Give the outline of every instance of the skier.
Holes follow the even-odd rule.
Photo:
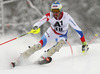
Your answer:
[[[27,50],[21,54],[17,62],[12,63],[14,67],[16,64],[17,66],[17,64],[20,60],[20,63],[22,59],[26,59],[30,56],[36,51],[41,49],[42,48],[51,40],[56,40],[57,43],[52,47],[45,52],[40,58],[38,61],[39,64],[43,64],[51,62],[52,60],[51,56],[57,51],[59,51],[61,47],[65,44],[67,40],[67,36],[68,30],[69,25],[77,32],[79,36],[82,43],[82,52],[86,52],[89,48],[87,42],[86,43],[84,35],[82,31],[78,26],[73,19],[68,13],[64,12],[63,12],[62,8],[62,4],[60,2],[56,1],[53,4],[52,2],[51,8],[51,12],[50,12],[46,14],[37,22],[33,25],[33,29],[31,29],[36,31],[35,35],[36,34],[38,34],[40,29],[40,26],[46,22],[49,22],[51,25],[48,29],[44,34],[38,44],[35,45],[31,47]]]

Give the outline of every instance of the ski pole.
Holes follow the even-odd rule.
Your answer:
[[[0,44],[1,45],[5,44],[12,41],[24,36],[28,34],[30,34],[30,32],[26,33],[20,36],[7,41]]]
[[[94,38],[88,43],[91,44],[94,39],[99,35],[97,34],[95,34]]]

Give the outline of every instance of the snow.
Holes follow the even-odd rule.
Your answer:
[[[47,44],[47,47],[43,48],[43,49],[38,51],[32,55],[29,59],[29,60],[31,63],[20,65],[22,66],[18,66],[14,68],[11,68],[9,64],[11,64],[9,63],[20,55],[18,54],[28,49],[28,45],[32,46],[33,45],[37,43],[39,39],[39,38],[36,39],[31,36],[28,35],[28,36],[23,37],[16,40],[8,43],[1,46],[0,47],[0,74],[99,74],[100,72],[99,68],[100,66],[100,48],[99,50],[100,43],[90,44],[89,46],[90,50],[85,54],[82,54],[81,51],[81,45],[74,45],[72,46],[73,50],[73,56],[71,53],[70,47],[66,44],[61,48],[59,52],[57,52],[52,56],[53,60],[50,64],[40,65],[38,65],[31,62],[33,62],[37,60],[44,52],[44,50],[46,50],[51,46],[54,44]],[[9,36],[7,37],[3,37],[0,39],[0,43],[1,43],[13,38],[15,36]]]

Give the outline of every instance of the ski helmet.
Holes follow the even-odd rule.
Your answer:
[[[51,7],[51,11],[54,12],[62,12],[62,4],[60,2],[56,1],[53,3],[52,3]]]

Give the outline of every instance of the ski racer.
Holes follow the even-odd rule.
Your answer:
[[[87,42],[86,43],[84,35],[82,31],[75,22],[73,18],[67,13],[62,10],[62,4],[60,2],[56,1],[53,3],[52,2],[51,8],[51,12],[50,12],[46,14],[37,22],[33,25],[33,29],[31,29],[36,31],[35,34],[38,34],[40,29],[40,26],[44,24],[45,22],[49,22],[51,25],[48,29],[44,34],[38,44],[35,45],[31,47],[20,55],[20,60],[19,58],[20,62],[22,59],[26,59],[30,56],[35,52],[39,50],[45,46],[50,40],[56,40],[57,43],[52,47],[49,47],[51,48],[47,50],[40,58],[42,60],[38,60],[39,65],[40,64],[43,64],[51,62],[52,60],[51,56],[57,51],[59,51],[61,47],[65,44],[67,40],[67,36],[68,30],[69,25],[77,32],[79,36],[82,43],[82,51],[83,53],[87,51],[89,48]],[[16,65],[17,65],[16,61],[15,64]]]

